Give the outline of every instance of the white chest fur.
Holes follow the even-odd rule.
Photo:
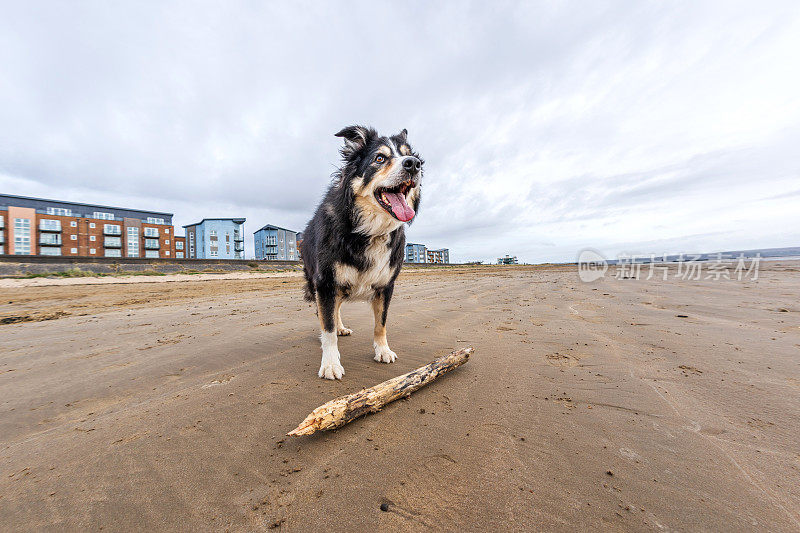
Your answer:
[[[374,293],[375,288],[383,287],[391,281],[392,271],[389,263],[391,252],[388,246],[389,240],[389,235],[382,235],[372,238],[365,251],[365,255],[368,265],[366,269],[361,271],[354,267],[340,263],[336,263],[336,280],[339,285],[345,285],[349,287],[348,295],[349,299],[370,299]]]

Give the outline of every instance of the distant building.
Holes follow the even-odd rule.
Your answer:
[[[187,249],[186,246],[186,236],[175,236],[175,258],[180,259],[186,258]]]
[[[427,249],[425,245],[412,243],[406,243],[406,250],[405,261],[411,263],[427,263]]]
[[[296,235],[296,245],[298,257],[298,259],[302,259],[302,248],[303,236],[303,232],[298,232]]]
[[[444,248],[436,250],[428,249],[424,244],[410,243],[406,244],[405,262],[412,263],[440,263],[445,264],[449,263],[449,249]]]
[[[0,194],[0,254],[57,256],[173,258],[175,249],[174,229],[172,225],[172,213],[167,213],[21,196]]]
[[[297,260],[300,258],[297,246],[297,232],[283,228],[271,225],[266,225],[254,233],[255,257],[260,260]]]
[[[443,248],[445,249],[433,250],[427,250],[427,262],[432,263],[449,264],[449,249]]]
[[[186,233],[184,246],[188,248],[186,258],[199,259],[244,259],[244,250],[243,225],[246,220],[245,218],[207,218],[197,223],[184,226]]]
[[[505,257],[497,259],[497,264],[518,264],[518,261],[516,256],[512,256],[506,255]]]

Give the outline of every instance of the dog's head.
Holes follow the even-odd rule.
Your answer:
[[[344,164],[338,177],[340,186],[349,189],[345,192],[352,195],[359,231],[372,235],[391,232],[405,222],[411,222],[419,208],[423,160],[412,149],[407,139],[407,132],[404,128],[398,135],[387,137],[379,136],[375,129],[358,126],[349,126],[335,135],[344,138],[345,145],[341,150]]]

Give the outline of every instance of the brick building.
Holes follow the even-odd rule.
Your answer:
[[[171,213],[166,213],[9,195],[0,195],[0,254],[25,255],[175,258],[175,238]]]

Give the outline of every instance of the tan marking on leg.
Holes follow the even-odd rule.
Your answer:
[[[375,355],[374,359],[379,362],[389,363],[394,362],[397,356],[389,347],[386,334],[386,325],[381,323],[384,307],[384,301],[382,296],[372,299],[372,305],[375,323],[374,328],[374,339],[373,346],[375,351]]]
[[[336,301],[335,312],[335,323],[338,336],[348,336],[352,334],[352,330],[344,326],[341,316],[341,308],[343,301],[342,297],[337,297]]]
[[[385,324],[381,324],[381,322],[383,311],[383,297],[376,297],[371,301],[374,317],[374,343],[383,346],[388,346],[386,335],[386,329]]]

